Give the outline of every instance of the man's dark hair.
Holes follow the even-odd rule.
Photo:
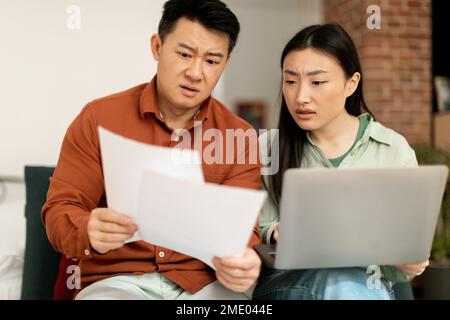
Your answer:
[[[240,29],[240,25],[237,18],[231,10],[221,0],[169,0],[164,5],[163,14],[158,27],[158,33],[162,41],[164,41],[165,36],[171,32],[180,18],[184,17],[192,21],[198,22],[208,29],[212,29],[227,34],[229,37],[229,52],[230,54],[236,44]]]

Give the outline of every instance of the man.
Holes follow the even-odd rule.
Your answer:
[[[51,181],[46,203],[42,210],[42,216],[50,241],[57,250],[78,262],[81,269],[82,290],[77,294],[77,299],[173,299],[177,298],[222,299],[237,299],[245,297],[242,293],[248,290],[258,278],[261,263],[252,246],[260,242],[256,227],[243,257],[223,257],[214,259],[215,271],[197,259],[142,241],[124,244],[138,228],[125,213],[120,213],[106,207],[106,202],[97,128],[101,126],[118,134],[146,143],[174,148],[177,143],[174,138],[179,130],[193,134],[200,126],[203,130],[214,129],[224,133],[227,129],[244,130],[251,129],[248,124],[233,114],[210,95],[229,61],[231,52],[236,43],[240,27],[235,15],[220,0],[170,0],[165,5],[157,34],[151,37],[151,49],[157,64],[157,73],[151,82],[89,103],[70,126],[64,139],[58,164]],[[247,145],[241,154],[237,153],[232,164],[202,163],[205,180],[214,183],[256,189],[260,188],[260,166],[258,162],[241,164],[240,160],[250,152]]]

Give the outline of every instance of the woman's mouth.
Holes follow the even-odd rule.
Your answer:
[[[312,110],[308,109],[297,109],[295,112],[298,119],[303,120],[309,120],[313,119],[316,115],[316,112]]]

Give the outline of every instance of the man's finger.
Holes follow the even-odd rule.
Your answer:
[[[227,288],[233,291],[238,292],[244,292],[247,290],[247,286],[243,284],[233,282],[229,281],[221,274],[216,274],[217,280],[223,285]],[[250,286],[249,284],[248,288]]]
[[[107,233],[123,233],[127,234],[136,232],[138,228],[134,223],[131,225],[126,225],[126,226],[114,223],[106,222],[100,222],[97,228],[99,231]]]
[[[256,272],[257,271],[252,269],[246,270],[245,270],[237,268],[230,268],[224,267],[220,265],[216,265],[216,272],[218,272],[223,273],[227,278],[240,279],[238,280],[250,279],[248,280],[253,279],[258,276]]]
[[[238,279],[225,273],[221,271],[217,271],[216,269],[216,276],[223,278],[226,282],[232,285],[237,285],[241,284],[242,280],[243,279]]]
[[[133,222],[131,218],[123,214],[121,214],[109,209],[100,209],[97,213],[97,217],[100,221],[119,224],[125,226],[133,224]]]
[[[126,240],[127,240],[133,236],[133,234],[117,233],[99,233],[95,235],[95,239],[104,243],[110,243],[123,242]]]
[[[253,268],[258,265],[260,261],[256,253],[251,253],[250,251],[246,251],[243,257],[224,257],[218,258],[217,256],[218,262],[222,267],[235,268],[246,270],[252,269]],[[251,250],[253,249],[249,249],[247,250]]]
[[[100,253],[103,254],[105,254],[112,250],[118,249],[119,248],[123,246],[123,242],[111,243],[105,243],[98,241],[96,241],[91,244],[94,249],[95,250]]]

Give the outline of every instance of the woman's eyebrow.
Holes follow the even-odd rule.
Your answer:
[[[327,71],[320,69],[316,69],[318,70],[313,70],[306,73],[307,76],[312,76],[324,73],[328,73]]]
[[[306,73],[307,76],[312,76],[324,73],[328,73],[329,72],[322,69],[316,69],[318,70],[313,70]],[[295,76],[297,76],[300,74],[296,71],[291,69],[286,69],[285,68],[284,73],[287,74]]]

